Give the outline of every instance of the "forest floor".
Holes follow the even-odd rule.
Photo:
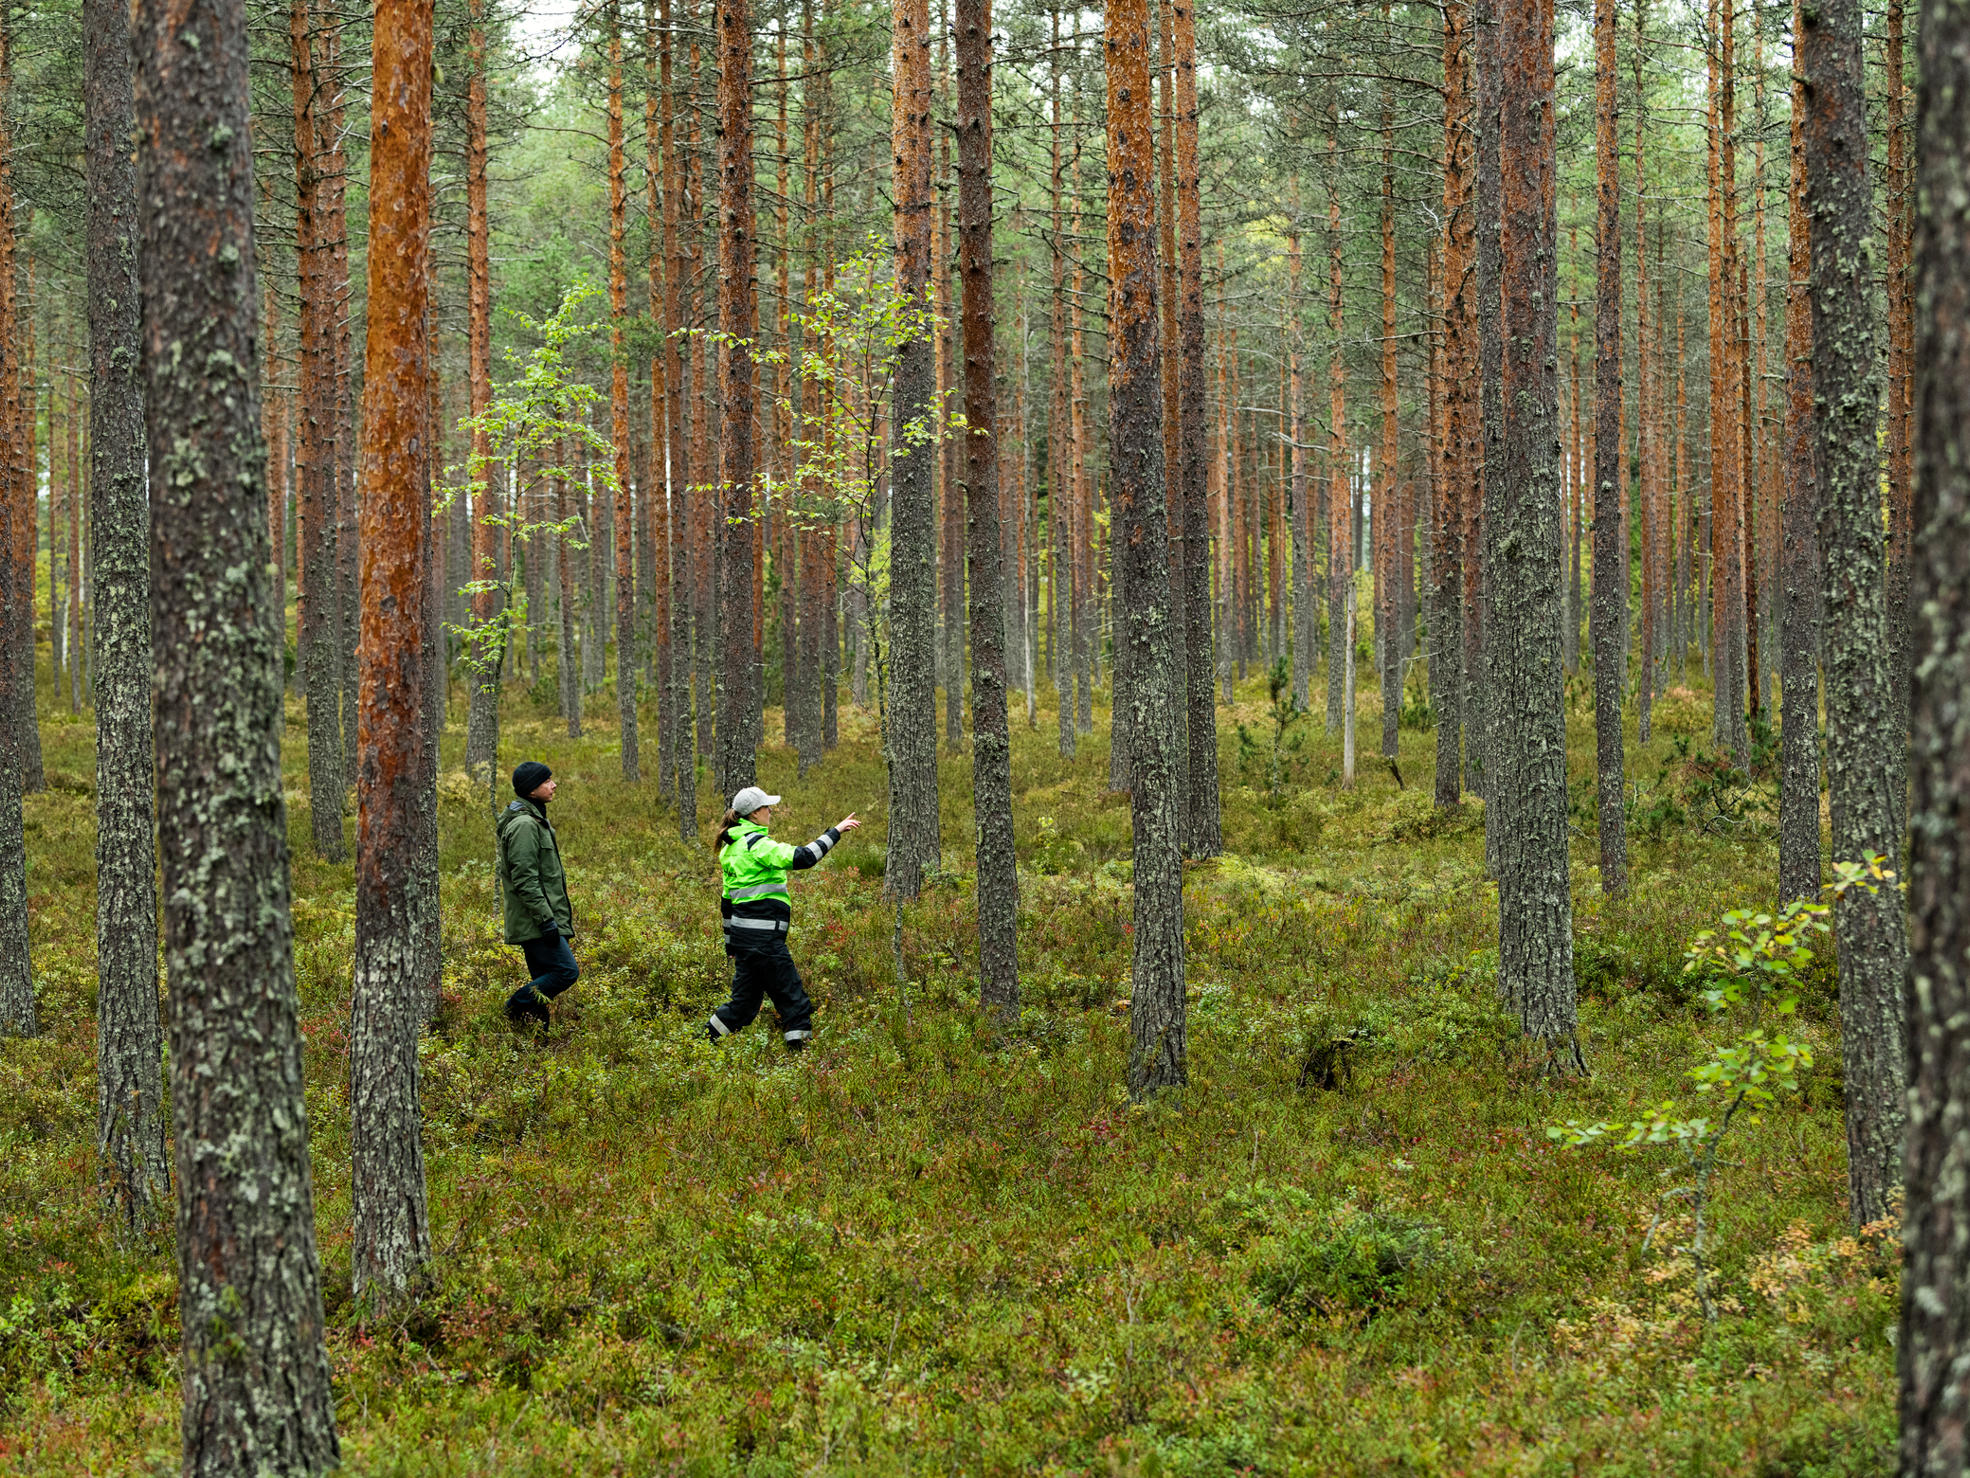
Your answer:
[[[1770,901],[1776,865],[1771,783],[1725,784],[1673,746],[1705,742],[1707,693],[1665,699],[1635,784],[1631,895],[1605,901],[1594,865],[1591,715],[1579,680],[1569,696],[1578,975],[1587,1080],[1542,1080],[1494,1003],[1496,900],[1484,870],[1481,808],[1431,809],[1433,733],[1401,731],[1401,784],[1377,756],[1378,701],[1364,694],[1359,784],[1338,787],[1339,745],[1316,713],[1293,728],[1275,765],[1263,675],[1239,688],[1239,731],[1220,708],[1227,856],[1186,871],[1191,1083],[1147,1107],[1124,1095],[1130,915],[1128,800],[1107,792],[1106,719],[1063,760],[1050,707],[1014,729],[1023,1014],[1002,1037],[975,1011],[969,756],[946,751],[940,779],[947,874],[904,912],[908,1008],[897,993],[880,878],[885,786],[869,720],[843,699],[841,747],[801,783],[771,711],[760,779],[788,796],[774,829],[799,842],[854,808],[871,822],[796,886],[794,952],[821,1007],[814,1051],[786,1058],[770,1020],[713,1049],[703,1023],[727,989],[711,855],[619,774],[615,727],[598,716],[578,742],[524,694],[508,702],[501,753],[552,763],[584,972],[545,1037],[516,1034],[499,1010],[523,972],[501,937],[486,804],[448,767],[441,797],[446,998],[421,1056],[435,1280],[404,1324],[362,1327],[351,1303],[345,1007],[354,932],[352,871],[309,856],[301,706],[290,702],[285,752],[317,1213],[344,1465],[353,1474],[1629,1473],[1819,1475],[1887,1472],[1893,1435],[1894,1229],[1848,1227],[1833,974],[1811,971],[1797,1028],[1817,1054],[1804,1094],[1733,1130],[1715,1193],[1714,1323],[1699,1312],[1675,1151],[1563,1148],[1545,1133],[1559,1119],[1621,1117],[1691,1091],[1685,1072],[1742,1024],[1710,1017],[1681,972],[1687,942],[1729,908]],[[92,729],[44,700],[47,789],[27,800],[32,927],[44,1036],[0,1043],[0,1473],[174,1473],[178,1414],[174,1272],[168,1244],[119,1248],[95,1203]],[[457,694],[445,765],[457,766],[463,713]]]

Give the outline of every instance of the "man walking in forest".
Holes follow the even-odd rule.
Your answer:
[[[497,873],[504,906],[504,942],[523,948],[531,979],[508,999],[505,1010],[511,1022],[533,1020],[544,1026],[550,1021],[548,1002],[577,982],[580,972],[568,941],[572,934],[572,911],[555,833],[547,818],[547,807],[557,788],[548,765],[528,760],[515,767],[511,780],[517,797],[499,819]]]

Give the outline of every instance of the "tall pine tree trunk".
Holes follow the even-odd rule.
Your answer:
[[[1133,940],[1128,1087],[1137,1099],[1187,1081],[1182,866],[1184,791],[1175,708],[1176,681],[1169,623],[1168,518],[1162,438],[1162,394],[1156,294],[1154,163],[1147,0],[1112,0],[1105,13],[1111,304],[1110,412],[1113,503],[1126,592],[1120,638],[1128,644],[1133,737],[1131,811],[1134,866]]]
[[[637,525],[631,476],[628,366],[626,338],[627,274],[625,250],[626,215],[621,24],[618,6],[612,0],[608,13],[609,94],[607,112],[609,204],[609,287],[611,311],[611,427],[615,489],[614,543],[616,586],[616,672],[618,693],[620,756],[623,778],[632,784],[640,780],[637,731],[638,621],[633,554]]]
[[[1626,459],[1620,424],[1622,395],[1620,182],[1617,134],[1617,0],[1595,0],[1597,211],[1595,345],[1595,441],[1592,602],[1590,620],[1594,673],[1599,849],[1602,888],[1609,896],[1624,893],[1627,884],[1622,725],[1627,552],[1621,515]]]
[[[139,261],[150,482],[158,802],[176,1161],[183,1474],[315,1474],[338,1462],[317,1253],[289,904],[289,862],[279,759],[281,699],[267,609],[270,563],[258,428],[257,308],[246,12],[239,0],[202,0],[167,6],[143,0],[132,9],[135,117],[141,179]]]
[[[1503,346],[1501,335],[1501,67],[1498,0],[1474,0],[1472,57],[1474,154],[1472,195],[1475,358],[1473,365],[1479,386],[1469,456],[1477,475],[1467,480],[1464,514],[1464,674],[1463,707],[1465,789],[1491,801],[1492,694],[1496,690],[1488,666],[1487,625],[1493,603],[1489,591],[1491,484],[1504,457]],[[1497,872],[1496,809],[1487,804],[1485,824],[1487,866]]]
[[[895,899],[914,898],[940,860],[935,708],[936,536],[931,481],[935,446],[908,443],[906,428],[929,410],[934,380],[935,339],[919,334],[900,347],[895,378],[895,424],[891,465],[892,539],[890,590],[891,672],[884,726],[889,773],[888,841],[885,889]],[[927,0],[897,0],[894,9],[894,178],[897,293],[926,304],[935,210],[931,176],[929,26]]]
[[[1900,1375],[1901,1473],[1910,1478],[1961,1474],[1966,1467],[1970,1377],[1970,1239],[1966,1237],[1966,1169],[1970,1167],[1970,706],[1970,491],[1970,160],[1970,120],[1961,104],[1970,88],[1970,15],[1960,7],[1929,0],[1922,18],[1920,48],[1913,297],[1923,305],[1919,335],[1910,327],[1917,451],[1910,591],[1914,676],[1911,699],[1910,957],[1904,999],[1911,1071],[1903,1226],[1902,1313],[1896,1348]]]
[[[162,1031],[158,1003],[154,754],[151,720],[151,620],[136,244],[137,181],[128,143],[133,125],[129,9],[121,0],[89,0],[84,9],[91,433],[90,498],[96,569],[91,629],[96,677],[97,780],[98,1140],[103,1195],[120,1231],[132,1237],[157,1224],[170,1184],[162,1106]]]
[[[375,12],[369,191],[370,241],[391,247],[369,251],[359,526],[361,599],[355,961],[349,1041],[351,1130],[352,1276],[357,1302],[379,1311],[399,1303],[432,1251],[421,1137],[418,1043],[428,1004],[425,971],[437,948],[425,934],[437,921],[418,906],[435,888],[435,797],[426,790],[433,732],[423,711],[429,685],[402,680],[428,662],[428,382],[431,365],[428,304],[431,209],[433,0],[382,0]]]
[[[1585,1071],[1578,1043],[1569,886],[1565,722],[1561,666],[1563,590],[1560,489],[1557,464],[1557,265],[1554,34],[1553,0],[1502,0],[1497,9],[1500,66],[1500,230],[1503,441],[1500,461],[1486,476],[1486,561],[1492,612],[1510,611],[1512,619],[1487,623],[1491,692],[1512,696],[1493,713],[1494,740],[1487,748],[1487,809],[1498,844],[1500,988],[1527,1035],[1545,1051],[1548,1072]]]
[[[1187,777],[1184,834],[1184,853],[1197,858],[1216,856],[1223,847],[1218,776],[1218,752],[1213,683],[1215,662],[1211,602],[1209,466],[1210,446],[1206,425],[1206,352],[1201,275],[1202,235],[1194,0],[1170,0],[1174,32],[1179,310],[1179,499],[1186,555],[1182,567],[1186,669],[1180,686],[1186,711]]]
[[[1391,101],[1385,97],[1383,111],[1383,170],[1381,179],[1382,317],[1381,395],[1382,434],[1377,463],[1375,560],[1379,575],[1375,619],[1380,655],[1382,708],[1381,754],[1393,760],[1398,752],[1403,650],[1399,634],[1397,533],[1402,523],[1396,509],[1399,449],[1396,315],[1396,274],[1393,118]]]
[[[294,0],[290,14],[296,185],[296,247],[300,309],[300,385],[297,453],[301,539],[298,645],[307,705],[308,770],[312,841],[319,856],[334,863],[347,857],[341,818],[346,781],[340,726],[339,634],[341,621],[336,559],[334,370],[330,340],[333,310],[327,296],[327,249],[318,210],[321,192],[320,101],[310,0]]]
[[[751,39],[748,0],[718,0],[720,161],[720,259],[719,326],[724,342],[720,430],[719,610],[722,635],[717,715],[720,787],[728,795],[754,781],[759,672],[755,634],[754,563],[758,532],[753,505],[755,458],[753,439],[754,373],[752,340],[758,327],[753,275],[755,255],[750,77]]]
[[[31,578],[24,581],[13,555],[22,501],[20,491],[32,475],[25,465],[20,369],[16,357],[17,306],[15,294],[16,247],[10,118],[13,40],[10,16],[0,13],[0,442],[0,578],[0,1036],[36,1034],[38,1026],[30,963],[22,785],[24,756],[22,712],[33,722],[33,663],[19,661],[13,638],[21,608],[28,608],[29,629],[34,591]]]
[[[1008,1021],[1018,1013],[1017,882],[1012,809],[995,374],[992,227],[991,0],[959,0],[956,7],[959,201],[959,263],[962,285],[965,414],[968,428],[963,439],[968,561],[973,736],[972,759],[982,1006]]]
[[[1442,286],[1443,431],[1431,562],[1429,679],[1436,730],[1435,805],[1448,808],[1461,802],[1464,674],[1463,592],[1465,504],[1475,496],[1476,467],[1472,456],[1472,385],[1469,370],[1475,324],[1472,243],[1469,9],[1463,0],[1445,0],[1443,45],[1445,89]]]
[[[1818,414],[1819,532],[1825,597],[1822,651],[1827,703],[1827,761],[1834,859],[1849,862],[1877,853],[1895,868],[1901,850],[1892,788],[1902,771],[1893,752],[1903,741],[1892,712],[1883,583],[1883,535],[1878,484],[1876,344],[1868,283],[1872,223],[1859,0],[1822,0],[1804,11],[1798,60],[1807,105],[1804,129],[1807,198],[1811,213],[1814,399]],[[1851,1213],[1857,1225],[1888,1215],[1901,1171],[1905,1070],[1899,1001],[1909,948],[1900,889],[1887,887],[1874,894],[1851,889],[1835,907]]]
[[[1812,353],[1810,221],[1806,209],[1803,125],[1806,109],[1802,79],[1795,74],[1791,115],[1789,253],[1786,334],[1785,474],[1779,510],[1781,550],[1779,620],[1781,659],[1781,749],[1778,901],[1816,898],[1822,884],[1819,747],[1821,578],[1817,537],[1817,468]],[[1794,0],[1794,30],[1797,35],[1799,0]]]
[[[471,581],[490,584],[500,577],[497,471],[491,464],[490,437],[482,420],[491,402],[491,303],[487,166],[486,39],[482,21],[484,0],[469,0],[468,79],[466,122],[468,413],[474,419],[468,475],[472,501],[473,533]],[[465,663],[470,692],[464,767],[496,804],[500,675],[505,646],[498,590],[487,587],[471,597],[471,628]]]

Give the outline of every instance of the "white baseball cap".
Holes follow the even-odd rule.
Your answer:
[[[760,808],[778,805],[782,801],[782,796],[770,794],[756,786],[748,786],[737,792],[731,800],[730,809],[736,814],[742,817],[748,816]]]

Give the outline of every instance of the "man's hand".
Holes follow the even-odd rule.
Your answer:
[[[837,823],[835,828],[838,832],[845,833],[857,828],[862,824],[852,812],[850,815]]]
[[[540,938],[544,940],[552,940],[559,937],[560,931],[556,921],[551,918],[542,926]]]

